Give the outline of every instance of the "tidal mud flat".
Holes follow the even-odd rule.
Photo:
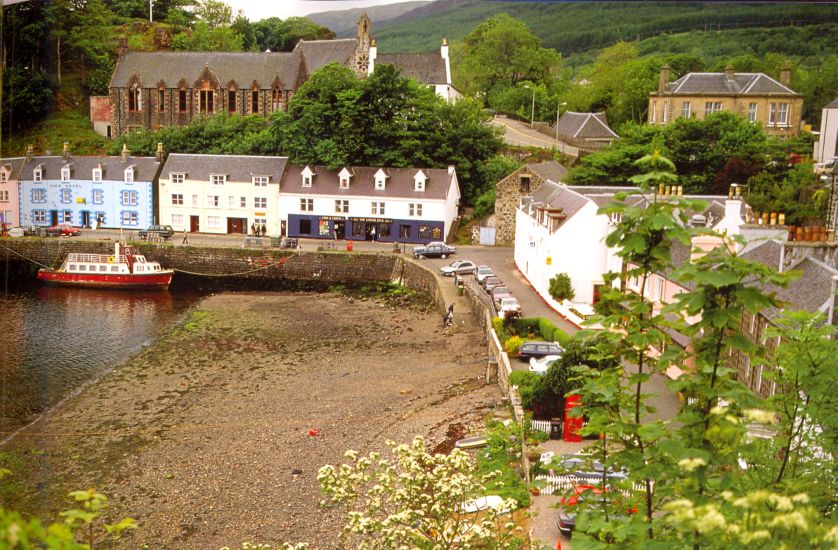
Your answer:
[[[316,477],[319,466],[342,461],[345,450],[383,450],[386,439],[407,442],[418,433],[443,446],[451,427],[480,427],[487,413],[501,399],[498,389],[484,383],[485,347],[480,330],[465,324],[443,332],[438,312],[428,307],[404,306],[384,298],[360,299],[338,294],[294,293],[226,293],[206,298],[176,330],[160,339],[127,364],[116,369],[24,431],[0,451],[11,457],[13,476],[0,493],[3,504],[50,521],[69,506],[67,492],[93,487],[110,497],[109,520],[129,516],[138,521],[140,529],[122,537],[120,548],[214,548],[246,542],[308,542],[312,548],[338,548],[342,516],[319,508],[320,493]]]

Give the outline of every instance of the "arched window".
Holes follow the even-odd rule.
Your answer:
[[[283,93],[281,89],[276,85],[272,90],[272,112],[276,112],[282,110],[283,104]]]
[[[128,108],[129,112],[136,112],[141,110],[142,100],[141,93],[141,89],[136,81],[129,87],[128,96]]]

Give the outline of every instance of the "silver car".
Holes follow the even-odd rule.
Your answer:
[[[472,273],[476,265],[474,262],[466,260],[458,260],[451,263],[450,265],[440,268],[440,273],[444,276],[452,276],[456,274],[461,275]]]

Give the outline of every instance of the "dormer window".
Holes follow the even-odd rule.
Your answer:
[[[254,186],[259,187],[264,187],[268,186],[269,176],[253,176],[252,181]]]
[[[61,181],[64,182],[70,182],[71,170],[69,166],[63,166],[61,172]]]
[[[374,177],[375,177],[375,190],[385,190],[386,180],[388,176],[383,169],[379,169],[376,173]]]
[[[101,182],[102,180],[102,169],[98,167],[92,170],[92,181],[95,182]]]
[[[134,180],[134,169],[133,167],[129,167],[125,169],[124,174],[124,181],[127,182],[133,182]]]
[[[306,166],[301,173],[302,179],[302,187],[311,187],[312,185],[313,177],[315,174],[313,170],[310,167]]]
[[[227,175],[220,174],[222,175],[216,174],[212,175],[210,175],[210,182],[214,185],[218,186],[222,186],[225,184]]]
[[[41,167],[39,166],[40,167],[36,167],[33,171],[33,180],[36,181],[42,181],[43,175],[43,171]]]
[[[343,168],[339,174],[339,189],[349,189],[350,183],[350,179],[352,175],[350,171],[346,168]]]
[[[6,170],[4,169],[2,170],[0,170],[0,183],[4,183],[7,182],[8,178],[8,175]]]
[[[420,192],[424,192],[426,184],[427,177],[422,171],[418,171],[414,177],[415,191]]]

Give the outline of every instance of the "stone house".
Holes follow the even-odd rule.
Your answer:
[[[97,132],[108,137],[119,136],[136,129],[154,130],[165,126],[185,126],[198,117],[221,113],[268,116],[274,112],[284,110],[296,90],[317,70],[330,63],[337,63],[353,69],[360,79],[374,71],[375,62],[392,64],[406,75],[434,88],[438,94],[451,101],[459,96],[451,83],[447,43],[443,42],[440,54],[379,54],[370,33],[371,23],[365,13],[358,20],[356,38],[329,40],[300,40],[292,52],[204,52],[160,51],[151,52],[129,51],[125,39],[120,39],[119,56],[110,84],[109,95],[91,97],[91,119]],[[107,121],[101,114],[105,112],[109,113]]]
[[[745,116],[751,123],[761,123],[769,135],[787,137],[796,135],[801,127],[803,96],[789,88],[791,70],[787,66],[782,70],[778,81],[762,73],[738,73],[729,65],[723,73],[689,73],[670,83],[670,66],[664,65],[661,69],[657,91],[649,93],[648,114],[648,123],[652,125],[665,125],[680,117],[702,119],[713,112],[728,111]]]
[[[558,136],[561,141],[582,147],[599,148],[609,144],[619,137],[609,126],[604,112],[587,113],[568,111],[563,114],[559,120],[556,128]]]
[[[548,162],[527,164],[496,183],[495,219],[496,237],[496,245],[510,245],[515,242],[516,212],[523,197],[531,196],[545,181],[561,182],[567,174],[567,168],[555,161],[546,161]]]

